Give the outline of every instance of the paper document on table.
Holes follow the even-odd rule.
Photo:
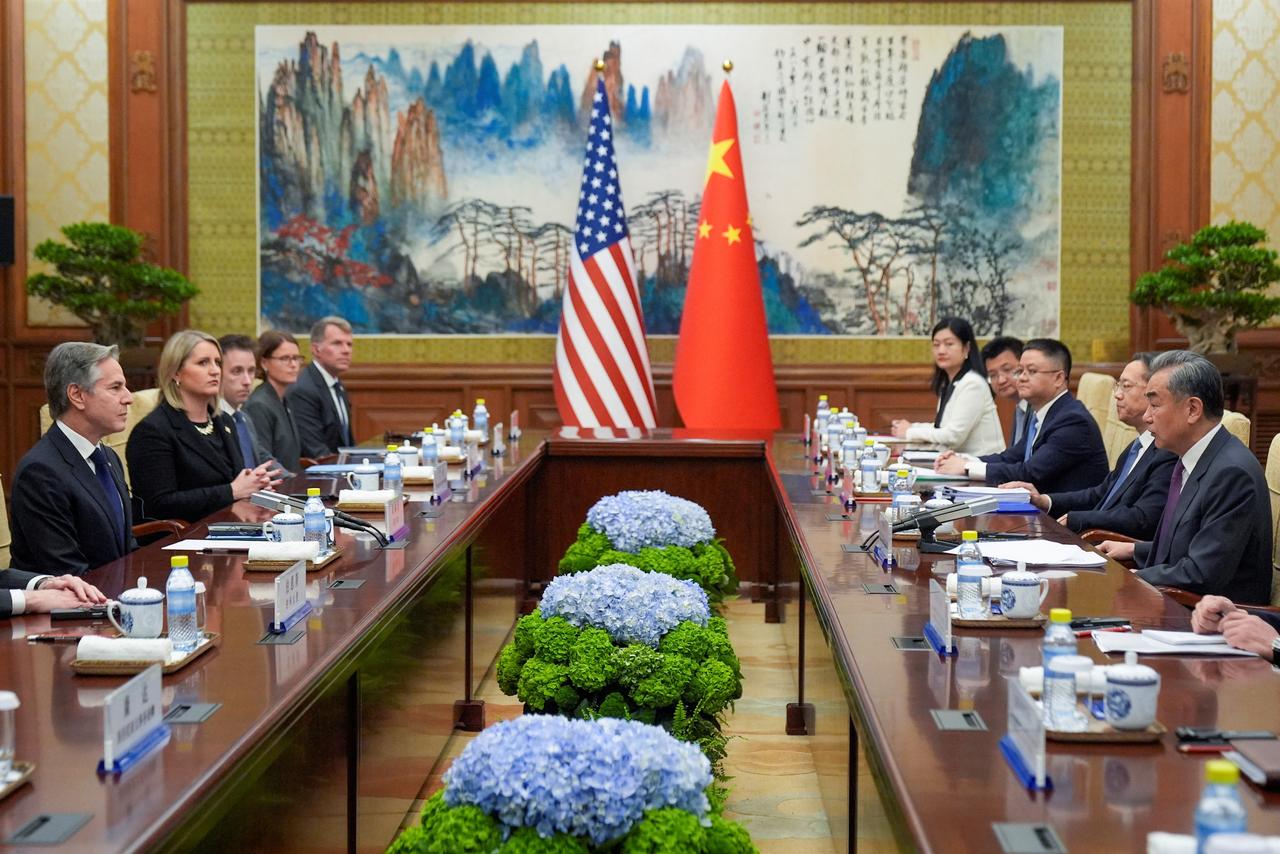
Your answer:
[[[1158,636],[1184,636],[1192,633],[1176,632],[1150,631],[1138,633],[1126,633],[1094,631],[1091,636],[1099,650],[1105,653],[1134,651],[1140,654],[1158,654],[1216,656],[1236,656],[1253,657],[1254,653],[1234,648],[1221,640],[1221,636],[1197,636],[1217,639],[1217,642],[1186,642],[1185,636],[1178,642],[1161,641]]]
[[[936,461],[941,452],[930,450],[907,450],[902,453],[903,459],[907,462],[931,467]]]
[[[1103,567],[1106,563],[1106,558],[1096,553],[1087,551],[1074,544],[1053,542],[1043,539],[1004,541],[979,541],[979,548],[983,556],[994,563],[1013,564],[1021,562],[1031,566]],[[955,555],[959,551],[958,547],[948,552]]]
[[[1153,629],[1142,632],[1145,636],[1163,643],[1178,645],[1203,645],[1226,644],[1225,638],[1220,634],[1205,634],[1183,631],[1155,630]]]
[[[240,540],[239,539],[187,539],[164,546],[162,550],[188,551],[193,552],[216,551],[228,551],[247,552],[251,545],[260,545],[267,541],[260,538]]]
[[[948,498],[958,501],[966,501],[971,499],[989,497],[997,497],[1001,503],[1026,503],[1030,501],[1030,492],[1024,488],[1004,488],[1003,487],[967,486],[960,486],[944,487],[944,492]]]

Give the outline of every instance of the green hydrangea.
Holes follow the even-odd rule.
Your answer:
[[[420,854],[467,854],[493,851],[502,843],[502,834],[499,824],[477,807],[470,805],[450,807],[443,801],[443,792],[437,792],[423,808],[421,826],[421,841],[417,847],[411,850]]]
[[[607,695],[601,703],[597,712],[598,717],[609,717],[628,720],[632,717],[630,708],[621,693],[615,691]]]
[[[535,655],[540,659],[557,664],[568,664],[572,645],[578,636],[580,630],[561,617],[553,617],[544,621],[534,636]]]
[[[702,851],[705,833],[696,815],[682,810],[668,807],[646,813],[644,819],[636,823],[624,839],[621,850],[625,854],[685,854]]]
[[[528,657],[522,655],[517,645],[513,643],[504,647],[495,664],[496,677],[499,688],[507,695],[513,695],[517,692],[521,670]]]
[[[707,629],[690,621],[683,621],[663,637],[659,644],[659,652],[680,655],[693,661],[699,661],[706,658],[710,647],[707,635]]]
[[[704,828],[705,845],[702,850],[707,854],[754,854],[758,850],[753,844],[746,828],[739,824],[725,819],[719,815],[711,815],[711,828]]]
[[[427,840],[421,825],[415,825],[408,828],[399,835],[387,849],[386,854],[417,854],[426,850]]]
[[[632,697],[639,706],[656,709],[672,706],[679,700],[693,676],[697,666],[692,660],[679,655],[659,653],[661,662],[651,675],[638,681],[633,688]]]
[[[614,645],[607,632],[602,629],[589,627],[581,630],[571,647],[569,659],[569,678],[576,687],[585,691],[598,691],[614,680],[616,673],[613,659]]]
[[[567,667],[542,660],[536,657],[526,662],[521,672],[517,687],[518,697],[534,711],[543,711],[549,701],[553,701],[561,687],[567,680]]]
[[[591,850],[586,842],[564,834],[559,834],[547,839],[540,837],[535,829],[526,827],[516,829],[498,851],[502,854],[585,854]]]
[[[598,560],[599,555],[611,547],[606,535],[596,531],[588,524],[584,523],[578,530],[578,538],[568,549],[559,563],[558,570],[560,574],[570,574],[589,570],[601,564]]]
[[[620,683],[625,688],[632,689],[642,680],[652,675],[660,665],[662,658],[661,653],[643,644],[631,644],[622,648],[615,648],[612,661]]]
[[[568,713],[577,708],[581,701],[582,696],[567,680],[556,692],[553,699],[556,705],[557,710],[564,713]]]
[[[709,657],[722,663],[728,667],[739,681],[741,680],[741,667],[740,662],[726,634],[709,631],[707,635],[709,648],[708,653]]]
[[[596,566],[620,563],[698,583],[707,593],[712,603],[716,604],[738,589],[738,580],[732,559],[719,540],[687,548],[679,546],[644,547],[637,554],[614,549],[606,536],[584,523],[578,530],[578,538],[567,550],[558,567],[559,574],[568,574],[590,570]]]
[[[741,684],[729,667],[719,660],[709,659],[702,662],[688,684],[684,694],[686,701],[700,706],[704,712],[713,713],[720,711],[732,700],[741,696]]]
[[[535,654],[535,640],[544,622],[538,609],[520,618],[516,624],[512,641],[524,657],[529,657]]]

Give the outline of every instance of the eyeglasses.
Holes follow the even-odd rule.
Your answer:
[[[289,356],[276,356],[262,357],[265,359],[284,362],[288,364],[302,364],[305,360],[301,355],[291,355]]]
[[[1126,394],[1135,389],[1145,388],[1146,383],[1140,383],[1124,380],[1117,380],[1113,385],[1113,393],[1117,390],[1119,390]]]
[[[1037,375],[1057,373],[1062,371],[1062,369],[1056,369],[1050,370],[1030,368],[1020,368],[1012,372],[1014,379],[1020,379],[1025,376],[1028,380],[1034,380]]]

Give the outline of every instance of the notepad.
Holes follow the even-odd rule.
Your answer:
[[[1254,653],[1229,646],[1220,635],[1196,635],[1190,632],[1155,631],[1149,630],[1138,633],[1123,633],[1095,631],[1091,635],[1099,650],[1105,653],[1134,651],[1141,654],[1256,657]]]
[[[984,558],[999,564],[1016,564],[1020,562],[1030,566],[1065,566],[1086,568],[1106,566],[1105,556],[1082,549],[1076,544],[1055,542],[1043,539],[979,541],[979,548]],[[958,547],[948,552],[955,555],[959,551]]]

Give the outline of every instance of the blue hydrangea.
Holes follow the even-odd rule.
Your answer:
[[[607,536],[616,549],[635,554],[643,547],[661,547],[674,545],[688,548],[698,544],[711,542],[715,536],[715,530],[706,511],[699,504],[659,491],[624,491],[601,499],[588,511],[587,522],[591,527]]]
[[[445,801],[451,806],[471,804],[500,821],[506,832],[531,826],[544,838],[563,832],[602,845],[624,836],[649,810],[672,807],[694,814],[706,824],[709,805],[704,791],[712,780],[709,762],[696,745],[679,741],[660,727],[612,718],[585,721],[556,716],[528,715],[495,724],[476,737],[445,774]]]
[[[676,579],[661,573],[649,572],[624,564],[611,564],[580,573],[556,577],[546,586],[539,608],[544,620],[558,615],[577,628],[592,627],[603,629],[618,644],[640,643],[656,648],[664,635],[686,619],[704,627],[710,616],[707,593],[694,582]]]

